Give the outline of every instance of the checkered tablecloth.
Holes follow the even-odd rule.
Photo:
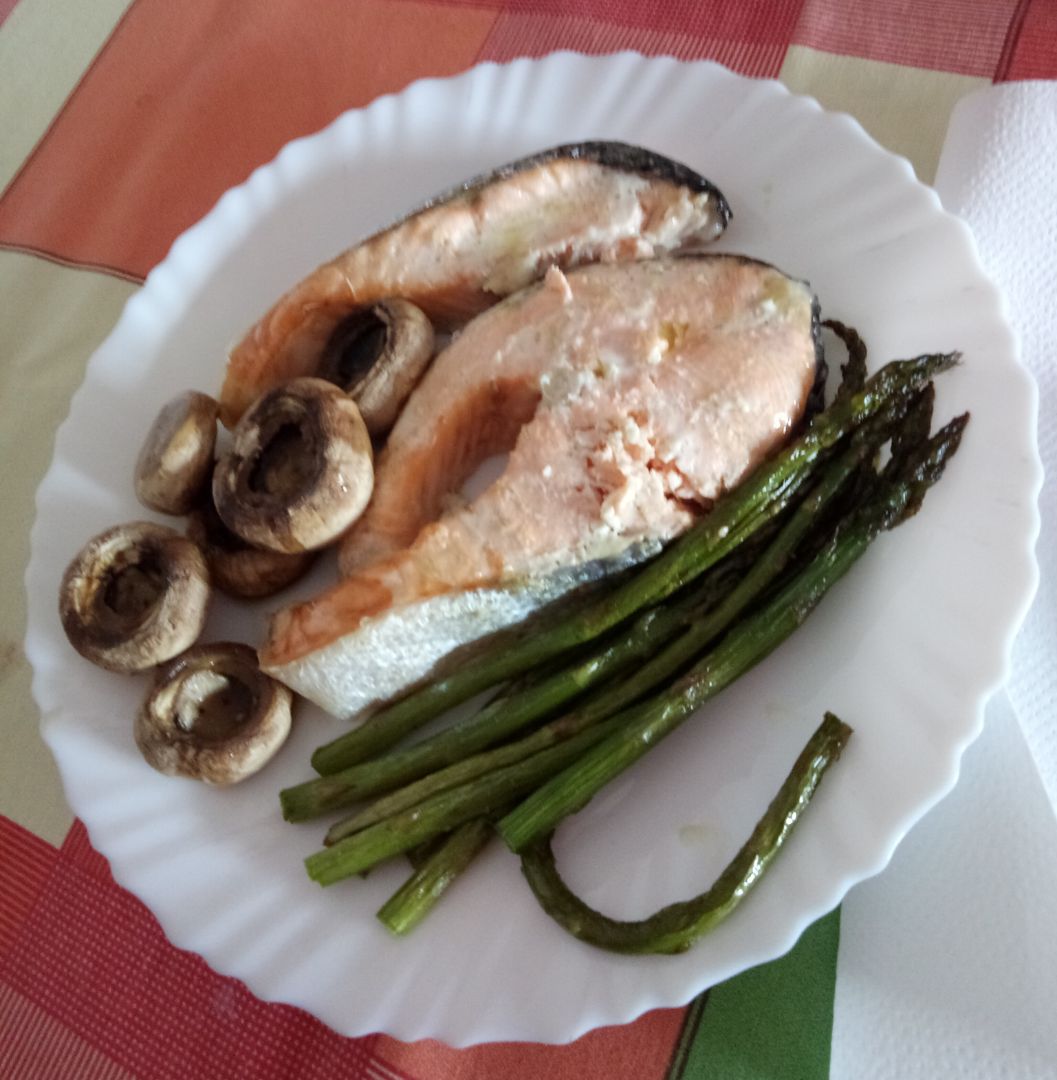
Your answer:
[[[454,74],[476,63],[567,49],[599,54],[624,49],[720,62],[745,75],[773,78],[857,117],[884,146],[908,157],[923,181],[931,181],[951,108],[964,94],[993,81],[1057,77],[1057,2],[1050,0],[724,0],[659,4],[612,0],[312,0],[131,0],[0,0],[0,459],[4,464],[0,565],[5,591],[0,614],[0,1078],[330,1077],[471,1080],[478,1078],[813,1078],[827,1076],[840,913],[811,927],[790,955],[714,988],[685,1008],[657,1010],[626,1026],[598,1030],[565,1047],[498,1044],[456,1051],[435,1042],[404,1044],[382,1034],[346,1040],[298,1009],[259,1002],[242,985],[169,945],[152,915],[117,884],[64,803],[58,777],[40,738],[24,654],[25,601],[21,591],[35,490],[50,460],[53,437],[91,353],[114,325],[125,302],[179,234],[286,142],[421,76]]]

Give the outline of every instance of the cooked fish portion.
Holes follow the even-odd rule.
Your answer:
[[[263,668],[336,715],[351,715],[416,683],[450,650],[518,621],[539,606],[604,570],[640,558],[680,532],[783,442],[804,412],[818,365],[817,306],[808,286],[765,264],[735,256],[701,256],[548,272],[544,281],[512,296],[475,319],[435,361],[398,421],[378,468],[373,508],[348,544],[364,560],[353,574],[317,598],[276,614],[261,656]],[[442,503],[485,457],[509,448],[510,454],[503,474],[469,505],[441,514]]]
[[[636,489],[640,518],[658,523],[681,511],[679,499],[700,503],[751,468],[770,447],[757,439],[761,410],[782,418],[775,438],[781,438],[802,405],[790,396],[788,383],[772,381],[742,358],[748,352],[763,367],[774,358],[757,353],[762,343],[756,325],[765,323],[771,333],[795,328],[779,320],[779,304],[797,303],[798,330],[811,337],[811,292],[771,267],[735,256],[702,256],[686,262],[656,260],[644,265],[588,268],[565,275],[554,269],[540,286],[522,291],[473,321],[437,360],[406,406],[377,463],[374,494],[367,511],[342,543],[341,568],[346,576],[411,544],[485,458],[511,450],[520,434],[519,459],[533,452],[538,458],[533,500],[562,489],[567,470],[574,470],[570,488],[590,514],[596,510],[586,487],[577,494],[584,454],[589,454],[592,485],[609,490],[604,474],[619,452],[612,447],[590,457],[590,443],[607,424],[636,440],[637,421],[646,416],[655,427],[661,411],[712,421],[704,430],[679,435],[677,418],[669,417],[670,433],[648,452],[650,482]],[[585,427],[580,454],[565,454],[568,438]],[[562,520],[576,528],[564,502]],[[617,439],[621,463],[627,451]],[[532,524],[515,519],[519,531]],[[542,396],[548,407],[536,413]],[[535,415],[533,429],[521,429]]]
[[[437,198],[419,210],[318,268],[281,298],[232,351],[220,400],[222,421],[230,427],[261,393],[288,379],[314,373],[331,343],[341,338],[342,323],[365,306],[392,296],[416,303],[441,329],[459,324],[501,298],[536,280],[552,265],[567,268],[589,262],[634,260],[693,248],[720,235],[732,215],[724,197],[709,182],[685,166],[641,148],[610,142],[592,142],[554,148],[502,167]]]

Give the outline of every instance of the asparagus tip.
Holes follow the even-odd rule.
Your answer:
[[[936,353],[924,354],[906,362],[910,365],[912,369],[916,368],[929,379],[936,375],[952,369],[961,363],[962,355],[961,351],[956,350],[945,353]]]
[[[935,354],[935,371],[940,372],[948,370],[960,364],[962,359],[963,353],[959,350],[956,350],[946,353]]]

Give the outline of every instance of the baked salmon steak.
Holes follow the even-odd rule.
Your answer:
[[[787,439],[803,415],[821,364],[817,302],[808,286],[768,265],[736,255],[698,256],[548,271],[544,279],[480,314],[440,353],[410,398],[378,462],[373,500],[342,552],[349,576],[315,598],[275,614],[260,656],[263,669],[336,716],[353,716],[420,683],[449,652],[514,624],[577,586],[648,556],[685,529]],[[471,502],[450,508],[451,497],[486,458],[509,450],[503,472]]]
[[[341,343],[345,324],[364,308],[393,296],[420,307],[441,330],[455,327],[502,298],[540,278],[550,265],[568,268],[590,262],[644,259],[697,248],[721,235],[732,214],[725,199],[713,185],[688,167],[644,149],[615,142],[589,142],[552,148],[504,166],[437,197],[407,217],[324,264],[291,289],[250,330],[230,354],[220,400],[222,421],[230,427],[262,393],[294,377],[316,374],[331,342]]]

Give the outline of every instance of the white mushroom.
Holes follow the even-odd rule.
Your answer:
[[[187,535],[201,549],[207,561],[213,586],[228,595],[250,599],[271,596],[303,576],[314,561],[315,552],[285,553],[253,547],[229,530],[220,518],[211,499],[190,514]]]
[[[213,477],[213,501],[224,524],[250,545],[290,553],[322,548],[338,537],[361,515],[373,490],[373,459],[371,441],[356,404],[332,383],[316,378],[298,378],[265,394],[246,412],[233,431],[232,447],[218,460]]]
[[[427,316],[413,304],[400,298],[389,298],[352,314],[341,322],[329,339],[318,368],[318,375],[343,388],[357,403],[369,432],[376,438],[383,436],[394,424],[405,402],[430,363],[434,349],[434,330]]]
[[[291,727],[292,691],[260,672],[254,650],[243,644],[218,643],[195,646],[160,669],[154,686],[135,720],[135,740],[146,761],[161,773],[198,779],[214,785],[231,785],[255,773],[271,759],[286,740]]]
[[[204,624],[210,595],[209,573],[204,557],[194,543],[168,527],[146,522],[134,522],[112,528],[90,540],[69,565],[61,582],[59,606],[63,629],[74,648],[88,660],[109,670],[126,673],[148,669],[184,651],[198,638]]]
[[[200,501],[207,490],[214,455],[218,406],[213,397],[194,391],[188,391],[167,403],[161,410],[148,433],[135,467],[134,484],[137,496],[144,505],[164,513],[179,515],[187,513]]]

